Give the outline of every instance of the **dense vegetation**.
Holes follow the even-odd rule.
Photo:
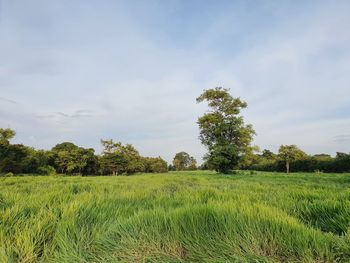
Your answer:
[[[119,142],[113,142],[113,140],[101,140],[104,149],[101,155],[96,155],[95,150],[91,148],[87,149],[76,145],[70,142],[66,142],[58,144],[48,151],[35,149],[21,144],[11,144],[10,141],[15,135],[14,131],[10,129],[0,129],[0,173],[12,173],[17,174],[30,173],[34,173],[46,175],[58,173],[65,174],[75,174],[88,175],[99,174],[103,175],[132,174],[138,172],[144,172],[151,173],[168,171],[167,162],[160,157],[142,157],[132,144],[128,144],[124,145]]]
[[[0,262],[104,262],[286,262],[350,262],[350,174],[295,174],[238,172],[234,175],[224,175],[211,172],[198,171],[196,172],[173,172],[165,174],[136,175],[129,177],[69,177],[55,176],[46,177],[34,176],[0,178]]]
[[[292,149],[293,158],[289,158],[285,151],[287,146],[281,146],[279,153],[276,154],[268,150],[263,150],[262,153],[254,154],[249,156],[248,163],[242,165],[241,169],[246,169],[264,171],[286,171],[286,165],[288,170],[295,172],[327,172],[331,173],[350,172],[350,154],[339,152],[333,157],[327,154],[323,154],[309,155],[298,149],[295,153],[296,145],[291,145],[286,149]]]

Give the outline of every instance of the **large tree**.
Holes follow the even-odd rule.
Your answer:
[[[301,159],[306,157],[307,156],[306,153],[301,150],[295,145],[281,145],[278,152],[278,156],[280,159],[281,160],[285,162],[286,172],[289,173],[290,169],[290,163]]]
[[[197,102],[207,102],[210,110],[202,116],[198,118],[198,122],[200,130],[200,135],[199,137],[203,145],[207,147],[209,152],[206,158],[209,166],[219,172],[226,173],[235,168],[238,164],[240,159],[248,153],[252,151],[251,142],[255,133],[252,127],[252,125],[244,123],[244,119],[240,114],[241,110],[247,107],[247,103],[243,101],[239,98],[235,98],[231,96],[228,89],[218,88],[206,90],[197,98]]]
[[[195,158],[189,155],[188,153],[184,152],[180,152],[176,154],[173,160],[173,165],[175,168],[175,169],[179,171],[184,170],[196,170],[196,162]]]

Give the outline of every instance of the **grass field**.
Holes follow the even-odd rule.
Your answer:
[[[0,262],[194,262],[350,262],[350,174],[297,174],[263,173],[251,174],[245,171],[234,175],[218,175],[212,172],[177,172],[165,174],[141,175],[113,177],[45,177],[33,176],[0,178]]]

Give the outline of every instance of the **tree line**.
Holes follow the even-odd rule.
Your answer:
[[[328,154],[321,154],[309,155],[302,151],[295,145],[282,145],[279,149],[278,153],[273,153],[272,151],[265,149],[259,153],[254,154],[249,161],[245,164],[244,169],[263,171],[279,171],[277,172],[285,171],[288,173],[289,171],[296,172],[332,172],[336,173],[341,172],[350,172],[350,154],[341,152],[337,152],[335,158]]]
[[[10,141],[16,134],[14,130],[7,128],[0,128],[0,173],[27,174],[39,174],[46,175],[60,173],[58,174],[79,175],[128,175],[141,172],[146,173],[164,173],[170,170],[193,170],[197,168],[195,159],[185,152],[181,152],[176,154],[173,161],[173,165],[168,165],[166,161],[160,157],[143,157],[132,144],[124,144],[110,140],[100,140],[104,150],[98,156],[93,148],[86,148],[80,147],[71,142],[67,142],[59,143],[50,150],[39,150],[20,144],[11,144]]]
[[[197,103],[206,102],[209,107],[208,111],[198,118],[199,131],[199,139],[208,151],[204,158],[204,164],[199,168],[214,170],[221,173],[228,173],[235,169],[246,169],[267,171],[306,172],[320,171],[329,172],[341,172],[350,171],[350,154],[344,153],[338,153],[334,158],[326,154],[322,154],[311,156],[302,151],[295,145],[282,145],[277,154],[267,150],[260,152],[257,146],[252,145],[253,138],[256,134],[251,124],[246,124],[240,112],[248,106],[246,102],[238,98],[233,98],[228,89],[219,87],[212,89],[204,90],[202,94],[196,99]],[[94,149],[80,147],[70,142],[59,143],[49,151],[39,150],[19,144],[11,144],[10,140],[15,136],[15,131],[8,129],[0,129],[0,172],[49,174],[55,172],[65,174],[79,174],[86,175],[90,174],[111,175],[131,174],[139,172],[153,173],[158,172],[166,172],[170,170],[197,170],[197,161],[186,152],[180,152],[175,155],[172,164],[168,165],[161,157],[142,157],[132,144],[124,144],[110,140],[100,140],[104,150],[100,155],[96,155]]]

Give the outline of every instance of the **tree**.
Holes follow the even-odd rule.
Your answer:
[[[264,149],[262,152],[261,157],[262,157],[269,160],[276,160],[277,157],[276,154],[271,151],[267,149]]]
[[[307,155],[295,145],[281,145],[278,152],[278,156],[280,159],[281,160],[285,162],[286,172],[289,173],[290,169],[290,163],[301,159],[306,157]]]
[[[238,98],[234,98],[229,94],[229,90],[218,87],[218,88],[206,90],[197,98],[197,103],[206,101],[211,110],[198,118],[198,123],[200,131],[200,135],[199,137],[203,145],[207,147],[209,152],[207,158],[208,166],[214,168],[216,171],[226,173],[230,170],[238,166],[239,162],[245,154],[249,153],[252,149],[250,145],[255,133],[251,124],[246,125],[244,122],[243,117],[239,115],[242,109],[247,108],[247,103]]]
[[[224,173],[228,173],[233,167],[233,165],[238,163],[239,154],[238,156],[237,152],[237,148],[232,144],[217,144],[212,147],[208,155],[205,157],[208,167],[217,171],[218,172]]]
[[[346,153],[340,152],[336,152],[336,158],[343,158],[348,156],[348,154]]]
[[[251,147],[247,147],[247,149],[244,155],[242,155],[239,161],[239,168],[242,169],[248,169],[253,165],[259,163],[260,159],[260,156],[256,153],[259,152],[260,152],[260,150],[258,146],[249,146]]]
[[[11,140],[16,134],[17,133],[13,130],[9,128],[3,129],[5,128],[0,128],[0,142],[9,142],[9,140]]]
[[[87,173],[91,173],[95,172],[95,170],[97,163],[97,159],[94,154],[94,150],[90,148],[91,149],[86,149],[82,147],[79,147],[72,143],[68,142],[58,144],[52,148],[53,160],[53,164],[57,170],[61,173],[77,173],[82,174]],[[86,166],[90,165],[90,167]]]
[[[141,157],[138,151],[130,144],[123,145],[119,142],[113,142],[113,140],[101,140],[101,142],[104,147],[104,149],[100,158],[100,162],[101,172],[104,174],[110,174],[117,175],[125,173],[127,174],[131,174],[136,172],[140,172],[144,170],[144,165]]]
[[[16,174],[21,173],[23,173],[29,164],[28,159],[30,148],[25,146],[21,144],[12,144],[14,145],[9,144],[6,148],[2,155],[2,157],[0,160],[0,171],[3,172],[11,172]]]
[[[194,157],[190,157],[190,163],[187,169],[188,170],[193,170],[191,171],[196,170],[197,170],[197,162],[195,158]]]
[[[169,164],[168,167],[168,171],[176,171],[175,165],[174,167],[172,164]]]
[[[0,128],[0,172],[25,173],[32,173],[36,172],[39,164],[36,156],[36,152],[33,148],[26,146],[22,144],[10,144],[9,140],[10,141],[16,134],[14,130],[8,128],[6,129]]]
[[[72,152],[65,150],[60,150],[62,151],[57,151],[56,155],[55,153],[54,163],[60,173],[71,173],[76,167],[74,160],[74,158]]]
[[[92,155],[94,154],[94,150],[92,149],[86,149],[79,147],[73,152],[75,164],[76,169],[77,169],[79,174],[82,174],[83,169],[87,166],[88,161],[91,156],[92,153]]]
[[[97,174],[99,166],[98,159],[98,158],[95,154],[95,150],[92,148],[88,148],[90,149],[84,149],[84,153],[86,156],[86,164],[83,168],[81,172],[84,175],[92,175]]]
[[[168,169],[167,162],[160,157],[155,158],[151,157],[143,157],[144,168],[144,172],[149,173],[159,173],[168,172]]]
[[[173,160],[173,165],[175,168],[175,169],[179,171],[184,170],[195,170],[196,168],[196,160],[187,153],[185,152],[180,152],[176,154]]]

